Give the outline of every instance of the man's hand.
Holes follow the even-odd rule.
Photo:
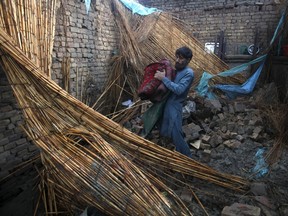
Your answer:
[[[162,81],[162,80],[165,76],[165,72],[166,74],[165,70],[161,71],[157,70],[154,76],[154,78],[158,79],[158,80]]]

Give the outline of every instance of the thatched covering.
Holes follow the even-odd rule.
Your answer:
[[[109,215],[192,215],[174,191],[164,183],[163,176],[169,176],[170,171],[178,172],[188,176],[193,176],[240,192],[248,184],[245,180],[239,177],[221,173],[180,154],[161,147],[134,134],[71,96],[45,75],[49,69],[49,58],[45,61],[39,61],[45,56],[50,56],[53,37],[53,24],[45,26],[45,31],[37,25],[27,25],[29,18],[15,11],[25,11],[25,14],[31,14],[37,4],[37,13],[33,14],[36,21],[46,14],[50,14],[48,18],[53,22],[55,18],[55,6],[56,0],[46,1],[46,4],[41,6],[38,0],[23,1],[19,0],[3,0],[0,4],[0,64],[7,76],[25,118],[23,128],[34,144],[40,148],[42,161],[45,168],[41,173],[43,182],[39,185],[44,202],[47,214],[55,214],[61,210],[71,210],[82,209],[89,205],[94,206]],[[36,44],[38,40],[42,41],[43,37],[47,43],[43,46]],[[34,39],[29,36],[38,35]],[[50,50],[50,55],[46,54],[47,50]],[[10,30],[13,25],[15,31]],[[36,32],[30,34],[32,30]],[[32,44],[36,46],[27,46]]]
[[[1,1],[0,8],[0,25],[2,29],[14,39],[14,43],[19,47],[26,56],[30,59],[48,76],[50,76],[50,71],[52,60],[53,39],[54,35],[55,26],[55,14],[56,0],[38,1],[7,1],[3,0],[5,1]]]
[[[169,14],[170,13],[160,12],[154,13],[148,16],[141,16],[134,14],[123,6],[118,0],[113,0],[115,20],[120,33],[120,37],[119,54],[112,59],[112,66],[110,75],[105,90],[106,94],[102,96],[106,102],[106,104],[101,100],[97,101],[94,106],[100,111],[107,110],[108,104],[116,104],[110,102],[118,101],[120,96],[121,88],[126,87],[126,90],[130,92],[130,96],[134,101],[138,101],[137,90],[141,83],[144,71],[144,67],[153,62],[156,62],[164,58],[169,59],[172,63],[175,62],[175,53],[176,49],[182,46],[187,46],[191,48],[193,52],[193,58],[189,65],[195,71],[195,78],[192,86],[197,85],[204,71],[214,74],[224,71],[228,69],[228,65],[213,54],[206,52],[203,45],[191,34],[190,26]],[[113,109],[108,109],[111,112],[117,110],[118,102]],[[105,108],[99,108],[100,104]]]

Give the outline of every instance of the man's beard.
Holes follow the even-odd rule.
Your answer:
[[[186,60],[185,59],[182,63],[176,62],[175,65],[175,69],[178,71],[183,69],[188,65],[188,61]]]

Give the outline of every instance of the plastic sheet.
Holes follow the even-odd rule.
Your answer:
[[[87,15],[89,12],[91,2],[91,0],[85,0],[86,9]]]
[[[190,115],[192,113],[196,111],[196,103],[193,101],[187,101],[187,103],[182,109],[182,113],[183,117],[182,115],[183,119],[184,119],[188,118]]]
[[[237,97],[238,96],[248,94],[252,92],[260,75],[263,68],[265,62],[263,61],[256,71],[244,84],[240,85],[216,85],[212,88],[216,88],[221,90],[226,93],[226,96],[231,99],[233,99]]]
[[[149,8],[145,7],[139,3],[134,1],[135,0],[120,0],[125,6],[126,7],[131,10],[133,14],[135,13],[141,15],[147,15],[151,14],[155,12],[157,12],[161,11],[156,8]]]
[[[265,160],[263,155],[265,150],[265,148],[261,148],[259,149],[258,149],[254,157],[255,161],[256,159],[256,164],[252,171],[255,175],[257,179],[258,178],[265,176],[268,172],[268,166]]]
[[[262,69],[267,55],[264,55],[260,57],[251,61],[222,72],[216,75],[209,74],[208,72],[204,72],[198,85],[196,88],[196,90],[200,96],[206,97],[210,99],[215,99],[216,97],[211,91],[212,88],[216,88],[220,89],[224,91],[227,90],[226,92],[229,96],[230,97],[235,97],[237,93],[238,94],[240,93],[245,94],[249,93],[252,91],[257,81]],[[221,85],[209,86],[208,81],[213,77],[218,76],[227,77],[235,75],[242,72],[247,69],[250,65],[257,63],[263,61],[262,65],[258,69],[244,84],[240,85]],[[235,95],[233,95],[233,92],[235,92]],[[254,82],[254,86],[253,85]]]

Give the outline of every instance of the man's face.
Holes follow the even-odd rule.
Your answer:
[[[189,60],[179,55],[176,55],[176,59],[175,66],[176,70],[181,70],[183,69],[188,65],[189,61]]]

